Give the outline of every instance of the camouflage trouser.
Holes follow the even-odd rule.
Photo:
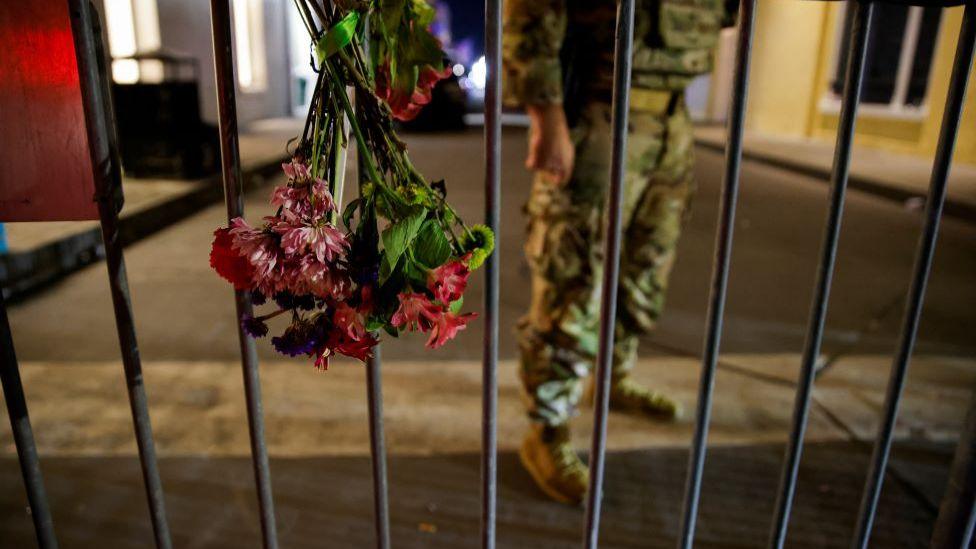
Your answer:
[[[583,380],[592,368],[598,345],[599,300],[602,260],[603,205],[608,184],[612,143],[609,104],[589,103],[573,133],[576,149],[575,169],[567,185],[558,186],[537,175],[526,209],[529,219],[525,251],[533,273],[532,300],[527,314],[519,321],[519,342],[521,349],[521,376],[528,401],[530,419],[553,426],[563,424],[573,415],[583,392]],[[692,171],[693,140],[691,124],[683,101],[677,101],[670,112],[642,112],[632,107],[630,115],[623,209],[623,239],[613,370],[616,379],[624,375],[634,366],[639,335],[651,331],[661,314],[678,238],[693,190]]]

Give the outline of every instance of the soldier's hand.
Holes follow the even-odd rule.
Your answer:
[[[530,130],[528,154],[526,160],[526,167],[531,170],[541,172],[555,184],[563,184],[568,181],[572,173],[575,153],[564,111],[561,105],[536,105],[526,108],[530,118]]]

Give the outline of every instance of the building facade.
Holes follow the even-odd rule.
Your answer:
[[[788,138],[810,138],[832,141],[837,127],[846,51],[843,38],[850,8],[847,2],[759,0],[757,11],[746,129],[760,134]],[[902,153],[931,157],[935,150],[963,8],[927,8],[877,4],[874,31],[868,47],[864,87],[857,125],[856,142],[861,145]],[[709,119],[719,119],[726,107],[720,96],[727,95],[731,64],[721,62],[734,48],[734,36],[726,36],[718,55],[709,104]],[[956,162],[976,164],[976,93],[968,93],[956,151]]]

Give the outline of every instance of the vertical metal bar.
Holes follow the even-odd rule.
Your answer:
[[[385,443],[383,415],[382,368],[381,345],[377,344],[373,350],[373,357],[366,361],[368,413],[374,500],[374,525],[376,536],[376,544],[379,549],[390,549],[390,526],[388,496],[387,453]],[[368,181],[365,157],[357,152],[357,172],[360,188]],[[365,57],[369,59],[369,23],[368,18],[360,30],[360,43]],[[355,99],[356,116],[360,116],[360,106],[366,102],[362,91],[357,89]],[[344,116],[344,127],[348,127],[349,120]]]
[[[825,224],[814,294],[793,411],[791,436],[787,445],[769,543],[770,547],[782,548],[785,541],[796,485],[809,411],[816,361],[820,352],[847,185],[856,118],[863,78],[863,71],[873,11],[872,0],[857,0],[848,47],[848,62],[832,170],[828,216]]]
[[[390,536],[388,502],[388,490],[385,442],[383,420],[383,405],[381,371],[381,349],[378,344],[374,349],[374,356],[367,360],[366,367],[369,426],[374,497],[374,520],[378,549],[390,549]]]
[[[211,17],[218,110],[223,187],[228,220],[243,215],[242,179],[239,152],[236,106],[236,83],[232,47],[229,0],[211,0]],[[253,314],[250,292],[235,291],[237,322],[252,460],[258,495],[263,544],[266,549],[278,548],[278,543],[267,447],[265,441],[261,389],[255,341],[244,331],[239,319]]]
[[[122,247],[118,227],[118,213],[122,205],[122,174],[109,84],[110,78],[101,40],[101,29],[93,7],[87,0],[71,0],[69,4],[76,47],[86,119],[86,126],[92,160],[102,236],[105,248],[105,258],[131,412],[156,545],[160,549],[169,549],[172,545],[165,509],[164,495],[159,474],[135,329]]]
[[[952,71],[934,164],[925,214],[925,225],[921,233],[898,346],[888,384],[882,420],[876,440],[862,498],[852,548],[866,548],[868,543],[890,450],[899,405],[915,341],[929,275],[931,268],[946,191],[948,177],[966,93],[969,72],[972,65],[976,38],[976,7],[971,1],[966,6]]]
[[[0,290],[0,379],[19,461],[38,544],[43,549],[56,549],[58,545],[54,529],[45,489],[37,451],[34,441],[12,336],[4,298]]]
[[[498,397],[497,374],[499,325],[498,320],[499,299],[500,237],[496,237],[496,248],[485,264],[484,324],[483,345],[481,492],[482,498],[481,521],[482,549],[494,549],[496,541],[497,479],[497,419]],[[501,0],[485,0],[485,26],[487,81],[484,109],[485,120],[485,224],[497,234],[499,229],[500,210],[501,138]]]
[[[953,549],[970,547],[976,522],[976,393],[974,391],[967,415],[964,430],[961,434],[951,469],[947,489],[942,502],[930,545],[931,549]]]
[[[700,376],[695,430],[690,452],[678,548],[691,549],[694,539],[705,458],[715,376],[720,346],[733,240],[734,222],[738,192],[748,89],[748,81],[755,16],[755,0],[742,0],[739,15],[739,27],[737,39],[735,70],[730,109],[722,193],[711,280],[711,285],[701,378]]]
[[[621,213],[627,151],[628,122],[635,6],[634,0],[619,0],[616,23],[614,73],[612,112],[612,149],[609,192],[607,198],[604,243],[604,273],[602,283],[598,358],[597,356],[595,415],[589,462],[590,484],[587,496],[583,545],[586,549],[594,549],[598,546],[600,513],[604,475],[607,422],[619,276],[621,229]]]

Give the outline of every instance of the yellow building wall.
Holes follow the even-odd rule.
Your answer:
[[[749,105],[746,122],[748,127],[764,133],[795,136],[809,135],[811,121],[809,115],[811,102],[816,100],[815,93],[821,58],[820,46],[822,42],[823,23],[828,7],[827,3],[774,0],[759,0],[757,8],[752,64],[750,74]]]
[[[943,16],[943,22],[929,87],[928,115],[922,126],[919,150],[922,154],[931,156],[936,149],[947,90],[958,36],[961,25],[963,8],[948,9]],[[969,74],[969,88],[964,107],[955,154],[955,161],[976,164],[976,64]]]
[[[752,65],[747,129],[760,133],[790,137],[810,137],[829,141],[834,139],[838,120],[836,108],[830,108],[822,99],[827,96],[829,84],[834,70],[842,3],[792,0],[759,0]],[[858,116],[856,144],[899,152],[931,157],[935,150],[963,9],[959,7],[945,10],[932,66],[925,110],[917,115],[898,117],[862,106]],[[967,96],[955,157],[958,162],[976,164],[976,66],[970,74],[970,92]]]

